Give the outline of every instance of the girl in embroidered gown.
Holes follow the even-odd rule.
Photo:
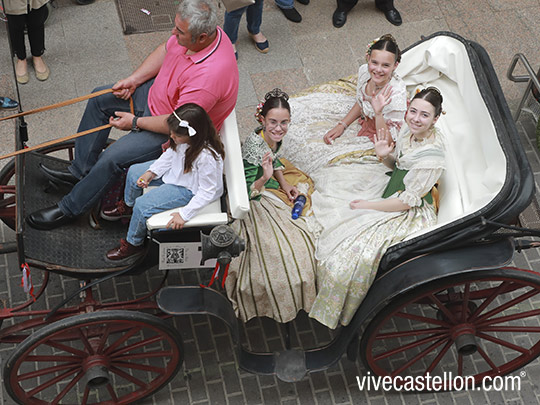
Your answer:
[[[242,146],[243,161],[250,202],[250,211],[246,219],[233,223],[233,230],[246,241],[246,248],[242,255],[231,262],[226,283],[227,293],[239,318],[246,321],[254,317],[266,316],[281,322],[287,322],[295,318],[299,310],[309,311],[316,294],[315,282],[316,262],[314,255],[315,245],[312,235],[308,231],[304,217],[310,209],[310,195],[314,188],[312,180],[281,157],[282,140],[287,132],[290,119],[290,108],[287,95],[277,88],[267,94],[258,114],[263,127],[250,134]],[[294,199],[301,193],[308,198],[301,217],[296,220],[291,219],[291,211]]]
[[[356,98],[346,94],[328,92],[327,88],[321,87],[316,91],[290,100],[296,124],[284,141],[286,156],[299,168],[309,174],[337,157],[352,151],[363,151],[365,155],[372,155],[373,137],[379,128],[388,129],[388,141],[395,140],[402,124],[407,106],[407,95],[405,84],[395,71],[401,59],[401,53],[396,41],[392,35],[386,34],[369,44],[366,53],[367,64],[360,65],[356,89]],[[383,95],[391,101],[380,110],[375,108],[372,103],[373,98]],[[341,81],[339,87],[345,86],[347,81]],[[345,111],[349,112],[343,117]]]
[[[418,92],[412,100],[405,120],[407,124],[400,132],[395,147],[388,144],[388,129],[380,128],[376,136],[375,151],[382,164],[374,165],[357,164],[339,165],[324,168],[312,176],[316,185],[316,190],[312,197],[314,216],[321,229],[317,244],[316,257],[320,260],[317,278],[318,294],[309,315],[330,328],[336,328],[338,324],[347,325],[355,314],[375,277],[380,260],[389,246],[403,240],[409,235],[436,223],[436,199],[431,191],[443,171],[445,162],[443,136],[434,126],[442,111],[442,96],[436,88],[429,88]],[[389,181],[386,172],[388,168],[393,170]],[[371,166],[378,166],[380,170],[364,170]],[[382,104],[390,102],[387,96]]]

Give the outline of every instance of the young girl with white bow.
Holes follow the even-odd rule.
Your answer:
[[[180,207],[177,211],[172,214],[166,228],[180,229],[205,206],[219,198],[223,192],[223,169],[224,147],[208,115],[203,108],[192,102],[179,107],[166,119],[170,130],[170,147],[156,160],[133,165],[129,169],[126,180],[124,200],[119,202],[115,208],[109,211],[102,211],[101,215],[104,219],[113,220],[131,216],[129,227],[126,239],[121,239],[120,246],[107,252],[106,256],[109,261],[122,262],[142,253],[146,232],[146,220],[153,215],[163,211]],[[149,186],[159,186],[152,189],[143,195],[143,189]]]

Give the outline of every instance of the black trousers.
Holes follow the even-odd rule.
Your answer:
[[[339,10],[345,11],[349,11],[357,4],[358,0],[337,0],[337,5]],[[394,8],[394,0],[375,0],[375,4],[377,8],[384,12]]]
[[[25,43],[25,26],[27,29],[29,42],[32,56],[38,57],[42,55],[45,49],[44,26],[48,11],[46,4],[38,9],[34,9],[23,15],[13,15],[7,14],[10,38],[14,52],[18,59],[22,60],[27,58]]]

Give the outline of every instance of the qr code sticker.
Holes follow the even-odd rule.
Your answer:
[[[174,248],[167,248],[166,253],[166,263],[169,264],[183,264],[185,260],[185,252],[184,247],[176,247]]]

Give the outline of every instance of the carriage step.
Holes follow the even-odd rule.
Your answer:
[[[301,380],[307,373],[305,354],[303,351],[293,349],[275,353],[274,357],[275,361],[275,375],[281,380],[285,382],[296,382]]]

